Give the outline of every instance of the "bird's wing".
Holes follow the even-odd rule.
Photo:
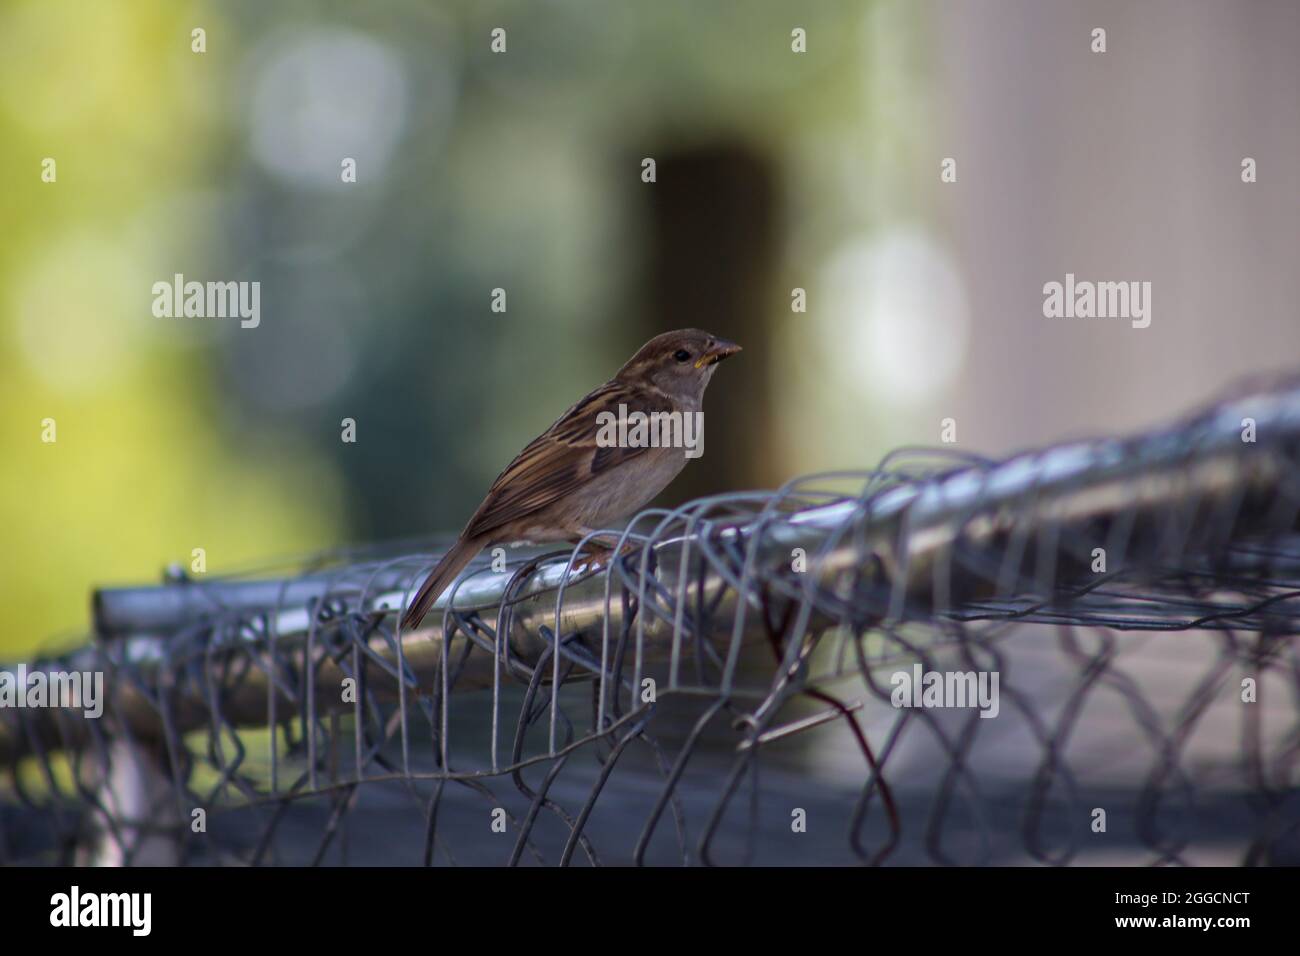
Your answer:
[[[618,413],[620,403],[626,407],[627,414],[637,411],[647,414],[672,411],[672,401],[660,393],[612,381],[597,388],[572,407],[545,432],[528,445],[499,475],[465,529],[464,538],[490,537],[493,532],[514,521],[537,513],[567,496],[579,491],[592,479],[646,452],[646,447],[600,446],[596,440],[601,427],[597,416],[602,412]]]

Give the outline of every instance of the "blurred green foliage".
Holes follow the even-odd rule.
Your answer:
[[[194,7],[169,3],[42,2],[9,4],[0,11],[0,158],[5,234],[0,243],[0,440],[5,452],[0,478],[1,601],[8,610],[0,638],[0,654],[11,656],[85,634],[91,584],[152,581],[171,559],[188,565],[192,548],[205,547],[210,570],[335,541],[346,526],[345,501],[335,467],[307,444],[265,422],[256,426],[240,449],[223,442],[220,405],[205,348],[179,340],[150,313],[150,288],[166,250],[187,246],[200,273],[206,243],[215,241],[200,222],[178,215],[188,194],[203,189],[210,151],[225,148],[217,112],[223,97],[218,63],[200,61],[189,52],[188,38]],[[202,11],[212,33],[223,28],[220,4]],[[55,183],[40,179],[44,157],[57,160]],[[56,442],[42,442],[43,421],[54,419]]]

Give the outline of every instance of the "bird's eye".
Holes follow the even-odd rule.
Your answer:
[[[691,358],[691,353],[684,349],[680,349],[675,352],[674,357],[678,363],[683,363],[688,362]]]

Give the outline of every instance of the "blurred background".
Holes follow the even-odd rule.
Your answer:
[[[955,418],[959,449],[991,454],[1073,437],[1143,428],[1179,414],[1246,374],[1300,364],[1300,117],[1300,5],[1293,2],[736,2],[340,2],[3,0],[0,4],[0,525],[0,598],[9,613],[0,659],[84,638],[92,585],[149,581],[202,546],[211,574],[343,544],[455,532],[508,458],[657,331],[699,325],[745,345],[710,388],[705,450],[660,503],[723,490],[768,487],[819,469],[869,466],[898,444],[938,444],[942,418]],[[1082,279],[1152,283],[1152,321],[1044,319],[1042,286],[1070,272]],[[152,285],[179,272],[189,280],[261,282],[261,323],[154,317]],[[1243,158],[1257,161],[1258,182],[1242,183]],[[1107,30],[1107,52],[1090,52],[1096,27]],[[356,420],[356,442],[340,440],[344,418]],[[505,29],[506,52],[491,52],[493,29]],[[944,159],[955,159],[956,182],[940,181]],[[656,160],[656,182],[641,180],[645,157]],[[493,312],[493,289],[506,290],[506,311]],[[355,159],[356,182],[343,182],[343,160]]]

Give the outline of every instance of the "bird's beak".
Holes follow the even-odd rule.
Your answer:
[[[727,340],[718,340],[715,344],[705,351],[697,360],[695,364],[696,369],[715,364],[741,351],[741,346]]]

